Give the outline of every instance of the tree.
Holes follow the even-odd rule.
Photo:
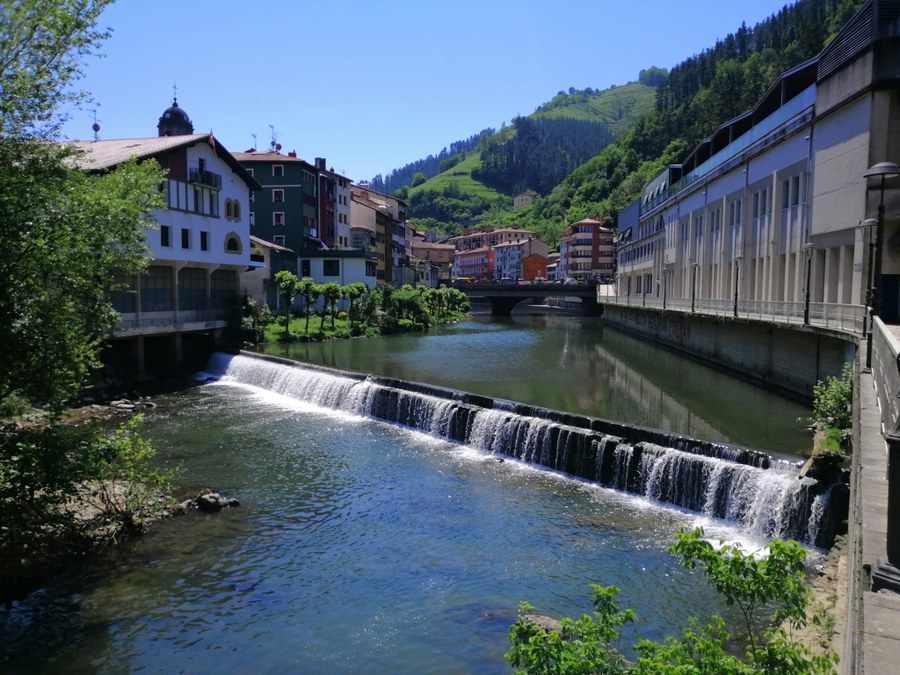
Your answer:
[[[93,54],[109,34],[94,27],[102,11],[114,0],[4,0],[0,5],[0,136],[7,138],[35,137],[40,138],[54,138],[66,117],[59,112],[62,107],[69,108],[86,100],[88,95],[70,86],[81,76],[81,61],[86,55]]]
[[[705,626],[692,618],[680,637],[670,637],[661,643],[639,638],[634,650],[638,657],[632,664],[618,648],[622,627],[636,618],[632,610],[620,611],[615,603],[616,587],[593,586],[595,611],[576,620],[563,617],[557,629],[540,625],[527,603],[521,603],[519,621],[510,628],[509,637],[512,646],[505,658],[520,673],[564,674],[615,673],[831,673],[836,657],[832,654],[814,655],[791,638],[790,630],[804,624],[807,593],[803,583],[805,550],[794,541],[772,541],[765,558],[744,553],[737,545],[725,545],[717,549],[704,539],[702,528],[681,533],[669,551],[681,555],[683,566],[692,569],[699,563],[709,581],[724,598],[729,606],[736,605],[743,615],[749,642],[744,661],[727,650],[731,637],[722,619],[716,616]],[[757,614],[764,607],[771,611],[772,628]]]
[[[86,97],[72,86],[80,75],[80,57],[93,52],[107,34],[94,29],[95,21],[108,2],[85,0],[25,0],[0,3],[0,198],[0,311],[4,317],[16,318],[0,325],[0,399],[16,392],[49,403],[56,411],[84,385],[90,370],[98,364],[99,349],[118,321],[109,294],[124,287],[114,280],[130,278],[141,271],[147,261],[143,227],[151,225],[150,212],[163,203],[157,188],[163,177],[155,162],[129,163],[104,174],[89,174],[77,168],[76,152],[64,146],[35,141],[53,138],[64,120],[58,104],[81,101]]]
[[[309,320],[313,305],[317,302],[322,293],[322,285],[315,283],[314,280],[308,277],[305,277],[298,282],[297,288],[299,295],[303,298],[306,322],[305,329],[307,336],[309,335]]]
[[[352,332],[354,321],[356,318],[358,304],[361,297],[366,293],[367,289],[363,283],[357,282],[344,287],[344,296],[349,301],[348,312],[348,316]]]
[[[340,285],[335,282],[329,282],[322,285],[322,294],[327,302],[330,306],[331,326],[333,330],[335,325],[336,303],[342,298],[342,290]]]
[[[283,301],[285,306],[284,321],[284,341],[290,340],[289,325],[291,316],[290,311],[292,305],[295,297],[299,291],[297,276],[288,270],[282,270],[276,273],[275,278],[279,291],[280,296]]]
[[[423,172],[416,172],[413,177],[411,183],[411,187],[415,187],[421,184],[426,182],[427,178]]]

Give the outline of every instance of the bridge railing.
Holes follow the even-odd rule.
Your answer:
[[[658,308],[690,312],[707,315],[735,317],[792,324],[804,324],[806,306],[805,302],[778,301],[738,300],[736,306],[734,300],[699,298],[692,299],[678,298],[664,298],[648,295],[618,295],[599,292],[597,301],[603,304]],[[862,305],[853,305],[832,303],[810,302],[809,307],[809,324],[862,335],[866,316],[866,307]]]

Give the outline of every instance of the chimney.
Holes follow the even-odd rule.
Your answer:
[[[297,155],[296,151],[290,151],[288,154],[288,156],[292,158],[296,158],[297,156]]]
[[[326,158],[316,157],[315,160],[315,165],[317,169],[322,170],[326,170]]]

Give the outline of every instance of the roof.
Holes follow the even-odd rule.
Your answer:
[[[413,241],[411,245],[415,248],[419,248],[439,250],[455,250],[454,246],[450,244],[442,244],[433,242],[419,241]]]
[[[239,175],[251,188],[258,190],[262,187],[222,144],[209,133],[142,138],[85,141],[74,141],[66,143],[84,153],[75,161],[79,166],[87,170],[100,171],[120,165],[134,158],[144,159],[203,143],[214,144],[215,153],[225,161],[233,171]]]
[[[456,252],[457,257],[461,256],[474,254],[479,253],[483,253],[491,251],[493,247],[487,246],[477,248],[459,251]]]
[[[285,163],[301,163],[306,165],[315,171],[317,171],[315,166],[299,157],[281,154],[272,150],[260,151],[251,149],[246,151],[233,153],[233,155],[238,162],[262,162]]]
[[[291,249],[268,241],[254,235],[250,235],[251,244],[277,251],[295,254],[295,252]]]

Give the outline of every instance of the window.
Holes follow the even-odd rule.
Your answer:
[[[213,191],[209,191],[209,215],[215,217],[219,217],[218,200],[218,194]]]
[[[172,268],[150,265],[146,275],[140,279],[141,290],[140,295],[141,309],[146,312],[161,311],[170,311],[174,309]]]
[[[246,170],[251,177],[254,176],[254,169],[252,168],[247,168]]]
[[[208,231],[200,231],[200,247],[201,251],[208,251]]]
[[[272,195],[273,197],[273,202],[278,203],[284,203],[284,189],[273,189]]]
[[[241,220],[241,205],[239,201],[235,200],[232,203],[232,215],[235,220]]]
[[[225,215],[226,219],[232,219],[233,217],[232,200],[226,198],[225,203]]]
[[[167,225],[160,226],[160,243],[162,247],[167,247],[171,246],[170,237],[171,227]]]
[[[311,277],[311,263],[309,259],[304,259],[306,260],[301,260],[301,277]]]
[[[255,224],[255,214],[252,210],[249,214],[249,223],[251,227],[256,225]]]
[[[340,276],[340,260],[334,259],[336,260],[323,260],[323,276],[334,277]]]
[[[284,173],[283,165],[272,165],[272,173],[273,177],[283,177]]]
[[[225,248],[226,252],[233,253],[240,253],[240,243],[236,235],[230,235],[227,239]]]
[[[178,272],[179,280],[178,290],[179,304],[179,310],[201,310],[206,308],[206,284],[207,276],[206,271],[202,269],[185,267]]]
[[[284,226],[284,212],[273,212],[273,226]]]
[[[202,203],[201,192],[199,188],[195,187],[193,189],[193,198],[194,212],[201,213],[202,209]]]
[[[275,244],[281,246],[285,246],[285,235],[274,235],[273,239]]]
[[[184,250],[190,248],[190,230],[187,228],[181,228],[181,246]]]

